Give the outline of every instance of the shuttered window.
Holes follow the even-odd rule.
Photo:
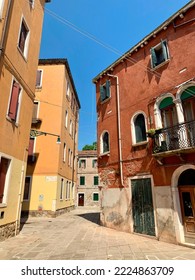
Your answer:
[[[20,85],[15,81],[14,80],[12,88],[10,101],[8,115],[13,121],[16,121],[17,120],[17,116],[19,105],[19,97],[21,90]]]
[[[109,152],[110,148],[109,147],[109,136],[108,132],[105,132],[102,136],[103,147],[101,148],[103,148],[102,151],[104,153]]]
[[[9,160],[5,158],[1,157],[3,158],[0,158],[0,203],[3,203],[4,193],[6,180],[9,164]]]
[[[151,47],[150,53],[151,51],[151,64],[152,68],[154,68],[161,64],[167,60],[169,59],[169,54],[168,50],[167,41],[163,40],[165,41],[161,41],[161,43],[156,46],[152,48]]]
[[[99,194],[97,193],[93,193],[93,201],[99,201]]]
[[[84,176],[80,176],[80,185],[85,185],[85,177]]]
[[[18,46],[21,52],[25,55],[25,49],[28,35],[29,31],[23,19],[21,26],[19,40]]]
[[[104,85],[100,85],[100,94],[101,102],[102,102],[107,99],[110,98],[110,82],[108,79]]]
[[[98,176],[94,176],[94,185],[98,185],[99,184],[99,180]]]

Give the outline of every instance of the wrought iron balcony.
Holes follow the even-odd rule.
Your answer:
[[[195,122],[193,119],[193,121],[182,123],[171,127],[163,128],[159,130],[156,131],[154,135],[153,150],[153,154],[166,153],[164,152],[179,150],[179,151],[192,149],[193,148],[195,148]]]

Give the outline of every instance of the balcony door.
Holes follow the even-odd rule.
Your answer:
[[[168,128],[168,129],[165,134],[165,139],[168,150],[174,150],[179,148],[179,145],[178,128],[173,126],[176,126],[178,123],[178,121],[176,109],[175,105],[173,103],[172,98],[168,97],[161,102],[161,115],[163,128]]]

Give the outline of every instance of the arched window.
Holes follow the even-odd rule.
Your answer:
[[[173,102],[173,98],[171,97],[166,97],[160,102],[159,107],[159,108],[161,112],[162,125],[164,128],[169,127],[171,127],[178,124],[178,120],[177,115],[175,104]]]
[[[146,135],[146,131],[145,118],[143,114],[141,113],[137,115],[134,118],[134,125],[135,141],[137,143],[142,142],[147,140]]]
[[[184,119],[186,122],[190,121],[195,120],[195,86],[190,86],[182,92],[181,97],[182,104],[184,115]]]
[[[101,153],[106,153],[110,151],[109,138],[109,134],[106,130],[102,135],[101,138]]]

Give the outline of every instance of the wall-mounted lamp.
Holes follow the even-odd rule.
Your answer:
[[[37,137],[43,135],[47,136],[46,135],[56,136],[57,138],[56,144],[57,142],[57,144],[61,144],[61,140],[59,135],[50,133],[37,130],[31,129],[30,133],[30,137]]]

